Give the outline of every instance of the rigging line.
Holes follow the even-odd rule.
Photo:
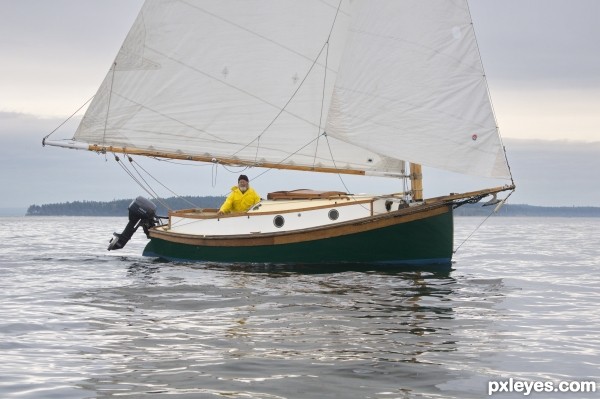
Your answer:
[[[312,61],[312,59],[305,55],[282,43],[276,41],[270,38],[234,22],[198,6],[191,4],[187,1],[182,1],[182,2],[193,8],[194,8],[219,20],[225,23],[235,27],[248,33],[259,38],[264,41],[269,42],[279,47],[296,55],[309,61]],[[325,3],[325,5],[331,7],[330,5]]]
[[[325,138],[331,158],[332,161],[335,169],[338,169],[334,158],[330,143],[328,139],[328,136],[324,133]],[[350,191],[342,177],[341,173],[337,173],[337,175],[346,191],[353,199],[355,198],[351,193],[350,195]],[[357,204],[363,208],[369,210],[369,208],[362,204]]]
[[[466,243],[466,241],[470,239],[481,226],[494,214],[494,210],[492,210],[492,211],[471,233],[453,252],[453,254],[457,254],[456,253],[462,245]]]
[[[195,208],[200,208],[199,206],[193,203],[180,195],[179,195],[166,186],[161,182],[157,179],[150,173],[142,167],[139,163],[135,161],[130,157],[130,162],[134,168],[135,169],[134,163],[138,165],[138,167],[142,170],[155,181],[168,191],[174,195],[176,197],[191,205]],[[147,181],[146,184],[148,184]]]
[[[161,198],[151,186],[143,177],[133,164],[133,160],[128,155],[128,158],[132,167],[136,172],[140,178],[145,183],[149,190],[153,192],[154,194],[154,198],[168,210],[172,210],[172,209],[165,200]]]
[[[403,194],[405,195],[405,199],[407,197],[405,193],[409,192],[408,187],[408,180],[406,176],[404,176],[403,179]],[[407,162],[406,161],[402,161],[403,163],[403,174],[406,175],[406,166]]]
[[[154,192],[149,188],[144,187],[144,186],[134,175],[121,160],[117,155],[113,153],[113,155],[121,168],[145,191],[150,196],[154,199],[158,201],[158,197],[155,192]]]
[[[463,244],[465,244],[467,240],[469,240],[480,227],[495,213],[499,210],[500,205],[497,205],[491,212],[471,233],[453,252],[455,254]],[[515,190],[512,190],[506,197],[502,202],[503,203],[507,201],[509,197],[513,194]]]
[[[108,122],[108,118],[110,110],[110,106],[112,97],[114,80],[115,76],[116,66],[117,65],[116,60],[113,64],[112,71],[111,83],[110,87],[108,100],[107,105],[106,116],[104,122],[104,129],[103,133],[102,144],[105,144],[105,139],[107,126]]]
[[[161,56],[182,66],[207,77],[208,78],[220,83],[257,100],[262,103],[279,110],[280,107],[257,95],[250,92],[225,81],[209,74],[209,73],[203,71],[194,66],[185,63],[169,55],[151,47],[146,47],[147,50],[152,51]],[[313,122],[289,111],[285,111],[295,118],[312,125],[316,126]],[[200,130],[201,131],[218,139],[216,135]],[[224,142],[230,144],[238,144],[236,143],[232,143],[221,139],[220,142]],[[323,50],[323,47],[317,56],[317,60]],[[133,101],[124,97],[123,98],[137,104]],[[150,110],[161,115],[163,115],[151,109]],[[311,68],[311,70],[314,66],[314,62]],[[172,119],[180,123],[182,122]],[[138,104],[139,105],[143,107],[144,105]],[[252,143],[253,139],[248,145]],[[306,79],[306,76],[303,81]],[[197,130],[196,128],[192,127]]]
[[[231,173],[239,173],[243,172],[249,168],[251,166],[244,166],[239,170],[233,170],[232,168],[228,168],[226,164],[221,164],[222,167],[226,170]]]
[[[511,179],[511,183],[514,187],[515,185],[514,180],[512,174],[511,168],[509,162],[508,163],[508,158],[505,146],[502,144],[504,155],[507,165]],[[502,141],[502,139],[500,136],[500,140]]]
[[[327,45],[325,64],[325,68],[323,82],[322,98],[321,105],[320,116],[319,120],[318,135],[317,137],[319,137],[321,130],[323,114],[324,105],[325,99],[325,95],[327,75],[327,67],[329,47],[329,40],[328,38]],[[318,150],[319,144],[319,140],[317,140],[313,159],[313,167],[315,166]]]
[[[187,163],[174,161],[170,159],[163,159],[152,156],[147,157],[160,162],[172,163],[173,164],[185,166],[200,167],[207,167],[212,165],[213,164],[207,163]]]
[[[342,0],[340,0],[328,35],[326,42],[327,47],[326,48],[325,63],[323,83],[322,97],[319,123],[318,134],[320,134],[322,125],[323,113],[325,100],[325,96],[327,76],[328,63],[329,47],[329,43],[335,24],[341,6]],[[313,161],[313,168],[317,160],[316,159],[319,145],[319,141],[317,139]]]
[[[149,195],[168,209],[170,209],[168,205],[158,197],[158,195],[151,189],[150,185],[146,182],[148,188],[144,187],[144,186],[133,174],[120,159],[114,152],[113,154],[115,159],[121,168]],[[130,155],[124,154],[129,158],[131,163]],[[140,176],[145,183],[145,181],[141,175]],[[139,173],[136,169],[136,171],[139,176]]]
[[[151,192],[142,185],[137,179],[126,167],[121,161],[119,157],[115,154],[113,152],[114,157],[118,164],[134,181],[135,182],[150,196],[154,198],[155,198],[152,192]]]
[[[326,134],[324,134],[325,138],[331,158],[332,161],[335,169],[338,169],[334,158],[330,143]],[[348,192],[350,191],[342,178],[340,173],[337,173],[339,179],[346,190]]]
[[[82,105],[56,128],[43,138],[42,143],[43,146],[45,146],[45,140],[59,129],[66,123],[84,107],[95,97],[93,96],[92,96]]]
[[[273,124],[280,116],[296,95],[306,80],[317,63],[324,49],[326,49],[326,53],[324,69],[324,74],[323,93],[321,111],[318,130],[320,136],[323,111],[323,107],[325,94],[325,87],[328,65],[328,57],[329,43],[341,6],[342,0],[340,0],[327,38],[323,46],[313,61],[311,66],[300,83],[297,88],[284,106],[283,106],[275,117],[258,136],[232,155],[234,156],[257,140],[258,140],[257,146],[256,157],[258,157],[258,151],[260,144],[260,138]],[[315,151],[315,158],[313,161],[313,167],[316,160],[316,149]],[[317,149],[318,147],[318,140],[317,142]]]
[[[338,4],[334,18],[331,26],[330,31],[328,35],[327,41],[328,43],[330,39],[333,31],[333,29],[341,8],[342,0],[340,0]],[[327,63],[325,66],[327,67]]]
[[[231,155],[234,156],[249,146],[254,142],[259,139],[274,123],[281,115],[286,109],[300,89],[310,74],[324,50],[327,46],[327,41],[322,47],[317,56],[310,67],[300,83],[296,89],[283,107],[279,109],[279,111],[270,123],[263,129],[261,133],[247,144]],[[312,122],[308,121],[310,124],[314,124]],[[295,116],[295,115],[290,113],[290,115]],[[304,120],[303,118],[300,119]]]
[[[298,153],[305,148],[312,144],[314,141],[319,140],[320,136],[322,135],[326,135],[324,131],[321,135],[310,141],[306,144],[277,163],[281,164],[294,155]],[[274,169],[273,167],[267,169],[263,172],[252,178],[254,180]]]
[[[146,185],[150,191],[154,192],[154,198],[166,208],[167,210],[171,210],[171,208],[166,201],[161,198],[151,186],[143,177],[137,169],[133,163],[133,161],[131,157],[126,154],[131,165],[140,178]]]
[[[254,161],[256,165],[258,158],[258,154],[260,147],[260,135],[259,135],[257,143],[255,157],[255,161]]]
[[[135,166],[132,158],[128,154],[124,154],[128,159],[132,167],[138,175],[143,182],[145,183],[148,188],[154,195],[153,197],[160,203],[168,210],[172,209],[165,200],[163,200],[147,181],[144,178]],[[149,175],[152,177],[150,174]]]
[[[212,188],[214,188],[216,187],[217,177],[218,168],[218,164],[213,163],[212,166],[211,174],[211,178]]]

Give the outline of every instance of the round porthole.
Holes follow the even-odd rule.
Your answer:
[[[274,225],[278,228],[280,228],[284,225],[285,221],[283,216],[279,215],[277,215],[273,220]]]
[[[339,212],[335,209],[333,209],[329,211],[328,215],[329,219],[333,220],[337,220],[339,216]]]

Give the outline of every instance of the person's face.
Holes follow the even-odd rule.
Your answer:
[[[239,188],[241,192],[245,192],[248,188],[249,184],[247,181],[243,180],[239,180],[238,183],[238,188]]]

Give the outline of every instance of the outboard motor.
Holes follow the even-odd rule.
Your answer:
[[[113,237],[110,241],[108,248],[109,251],[123,248],[140,226],[142,226],[147,237],[149,234],[148,229],[157,225],[158,223],[158,218],[156,215],[156,205],[145,198],[140,196],[135,199],[128,207],[129,215],[129,222],[121,234],[115,232]]]

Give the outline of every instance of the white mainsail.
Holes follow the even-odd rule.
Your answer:
[[[491,105],[466,0],[446,0],[247,0],[243,1],[191,0],[147,0],[73,138],[85,143],[236,160],[245,163],[263,163],[403,174],[404,160],[446,170],[489,177],[510,178]]]

